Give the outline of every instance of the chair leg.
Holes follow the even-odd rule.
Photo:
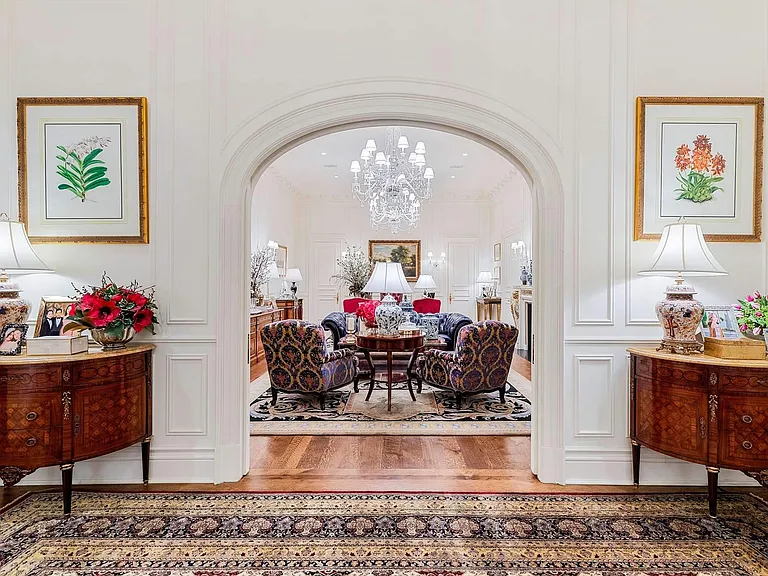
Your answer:
[[[325,408],[325,393],[320,393],[319,397],[320,409],[322,412]]]
[[[422,392],[422,381],[421,377],[417,376],[416,378],[417,386],[417,391],[420,395]]]
[[[504,405],[506,401],[505,396],[506,383],[499,389],[500,402]]]
[[[462,397],[460,392],[456,391],[455,394],[455,398],[457,410],[461,409],[461,403]]]
[[[359,376],[356,376],[353,381],[353,389],[355,393],[358,393],[359,391]]]
[[[277,402],[278,392],[276,388],[272,387],[271,390],[272,400],[270,405],[275,406]]]

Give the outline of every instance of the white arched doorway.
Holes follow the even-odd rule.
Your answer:
[[[563,296],[563,188],[557,165],[557,149],[547,134],[527,118],[497,102],[458,88],[391,81],[384,92],[379,82],[340,85],[305,93],[280,103],[241,125],[227,140],[228,162],[223,168],[219,228],[219,298],[217,331],[216,482],[235,481],[248,472],[248,422],[247,415],[249,378],[247,360],[248,309],[248,272],[252,191],[260,175],[279,156],[293,147],[321,135],[352,128],[402,123],[451,132],[493,148],[513,163],[528,180],[533,199],[533,259],[539,281],[534,287],[535,301],[533,331],[536,338],[537,361],[533,368],[533,407],[532,468],[543,482],[563,482],[564,459],[562,422],[564,301]]]

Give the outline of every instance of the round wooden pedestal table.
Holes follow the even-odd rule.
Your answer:
[[[371,367],[371,379],[366,401],[370,399],[376,380],[370,355],[371,351],[386,352],[387,358],[387,380],[377,380],[387,383],[387,409],[391,412],[392,383],[408,381],[410,395],[415,402],[415,396],[413,392],[409,375],[399,373],[393,374],[392,365],[392,352],[410,351],[415,352],[424,346],[424,334],[412,336],[357,335],[355,344],[364,354]]]

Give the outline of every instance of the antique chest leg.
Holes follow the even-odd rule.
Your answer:
[[[151,436],[143,441],[141,446],[142,452],[142,470],[143,482],[146,486],[149,481],[149,462],[150,450]]]
[[[69,515],[71,512],[72,488],[73,473],[74,463],[60,465],[60,467],[62,474],[63,500],[63,504],[64,514]]]
[[[714,518],[717,516],[717,489],[719,468],[713,467],[707,467],[708,481],[709,515]]]
[[[639,443],[633,440],[632,443],[632,454],[633,476],[633,484],[638,487],[639,484],[640,460],[640,451],[641,447]]]

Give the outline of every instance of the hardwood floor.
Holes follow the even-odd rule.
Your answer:
[[[259,362],[250,365],[250,381],[252,382],[264,374],[267,370],[266,359],[264,359]]]

